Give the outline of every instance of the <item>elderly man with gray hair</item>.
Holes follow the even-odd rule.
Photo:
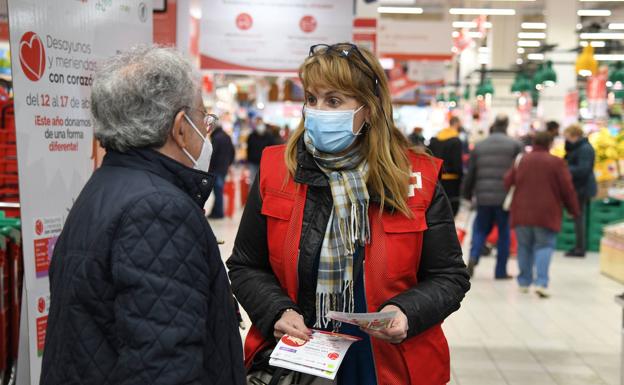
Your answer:
[[[102,166],[93,174],[74,204],[55,248],[50,270],[51,301],[41,379],[42,385],[71,384],[245,384],[242,349],[234,303],[215,237],[203,214],[203,206],[211,191],[214,178],[208,171],[212,149],[208,136],[216,118],[204,111],[199,81],[190,64],[174,50],[155,47],[140,47],[115,56],[100,66],[93,83],[91,104],[96,137],[107,151]]]

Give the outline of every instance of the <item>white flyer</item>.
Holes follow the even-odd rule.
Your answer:
[[[279,367],[295,371],[302,373],[311,375],[332,380],[334,380],[338,372],[325,371],[318,369],[302,365],[289,362],[281,359],[271,358],[269,362],[271,366]]]
[[[390,327],[392,321],[395,317],[397,313],[396,311],[390,312],[362,313],[348,313],[331,311],[327,313],[327,318],[337,321],[352,324],[363,328],[367,328],[373,330],[382,330]]]
[[[348,335],[328,332],[316,330],[312,330],[312,334],[309,341],[307,341],[286,335],[281,338],[271,355],[270,365],[284,368],[318,376],[323,378],[334,379],[341,364],[351,344],[360,340],[360,338]]]

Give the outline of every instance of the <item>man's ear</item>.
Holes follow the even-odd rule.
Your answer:
[[[181,148],[187,148],[188,139],[185,134],[188,131],[184,129],[185,117],[185,111],[179,111],[176,115],[174,120],[173,127],[170,134],[175,143]]]

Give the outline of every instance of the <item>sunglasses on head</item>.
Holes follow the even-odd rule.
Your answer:
[[[357,55],[361,61],[367,68],[373,76],[363,71],[367,76],[373,80],[375,84],[375,88],[374,92],[375,96],[379,96],[379,92],[380,82],[372,66],[355,44],[347,43],[340,43],[331,45],[325,44],[317,44],[310,47],[309,54],[309,58],[316,55],[336,53],[339,56],[348,59],[354,55]],[[357,62],[352,61],[356,65],[357,67]]]

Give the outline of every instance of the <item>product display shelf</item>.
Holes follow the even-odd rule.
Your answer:
[[[564,212],[561,229],[557,237],[556,250],[562,250],[567,251],[571,249],[575,246],[576,238],[574,227],[574,222],[571,216],[565,211]]]
[[[620,221],[624,219],[624,201],[611,198],[604,198],[606,199],[595,200],[591,202],[588,215],[587,238],[587,249],[590,251],[599,251],[601,240],[603,236],[603,229],[608,225]]]
[[[624,283],[624,222],[614,224],[604,227],[604,235],[600,241],[600,272],[621,283]]]

